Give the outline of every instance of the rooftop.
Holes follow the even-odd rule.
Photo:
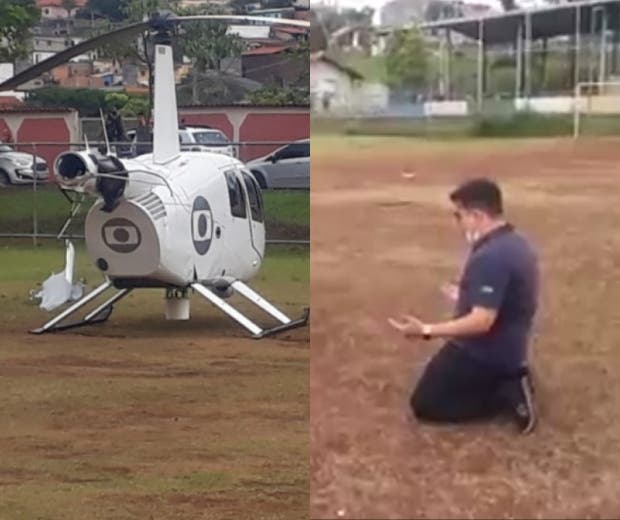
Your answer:
[[[278,54],[288,49],[288,46],[262,46],[257,48],[248,50],[242,53],[244,56],[263,55],[269,55]]]
[[[482,40],[487,44],[502,44],[514,42],[518,34],[519,26],[525,23],[526,17],[531,19],[531,31],[532,39],[548,38],[565,35],[570,35],[576,33],[577,17],[577,10],[580,10],[579,32],[583,34],[590,32],[594,9],[603,7],[608,11],[607,26],[609,30],[620,28],[620,2],[616,0],[588,0],[571,2],[552,6],[538,7],[526,10],[521,9],[508,12],[483,16],[440,20],[433,22],[421,24],[421,28],[426,30],[449,29],[474,39],[479,39],[479,31],[482,32]]]
[[[323,50],[315,53],[311,54],[311,62],[316,62],[321,61],[326,63],[334,67],[347,75],[352,79],[357,80],[363,79],[363,76],[359,73],[351,68],[344,65],[335,59],[326,54]]]
[[[63,7],[63,0],[37,0],[36,3],[39,8],[45,7]],[[75,7],[84,7],[88,0],[74,0]]]

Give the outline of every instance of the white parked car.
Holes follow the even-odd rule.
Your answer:
[[[42,157],[36,156],[36,160],[33,160],[33,155],[31,154],[17,151],[10,145],[0,142],[0,188],[11,185],[33,184],[35,175],[38,183],[46,182],[48,179],[48,167],[46,161]]]
[[[261,187],[265,189],[277,188],[282,189],[310,189],[310,139],[303,139],[284,146],[267,155],[248,162],[247,166]]]
[[[182,151],[198,151],[222,153],[236,158],[237,153],[235,148],[225,134],[221,131],[217,129],[206,127],[195,127],[187,126],[179,130],[179,135]]]
[[[234,157],[237,157],[238,153],[236,148],[224,133],[218,129],[208,127],[192,126],[186,126],[179,129],[179,139],[182,151],[190,151],[220,153]],[[136,134],[135,130],[129,130],[127,135],[132,144],[133,153],[135,156],[136,142]]]

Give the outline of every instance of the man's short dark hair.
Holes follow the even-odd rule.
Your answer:
[[[493,217],[501,215],[503,211],[502,196],[501,191],[497,184],[490,180],[485,178],[477,178],[468,181],[462,184],[450,194],[450,200],[466,209],[476,209],[484,212]]]

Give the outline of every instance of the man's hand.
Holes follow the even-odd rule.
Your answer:
[[[457,284],[453,283],[446,283],[441,286],[441,291],[448,300],[452,302],[456,302],[459,297],[459,288]]]
[[[406,337],[423,337],[424,322],[413,316],[409,315],[404,315],[399,320],[392,318],[388,318],[388,322],[393,328],[401,333]]]

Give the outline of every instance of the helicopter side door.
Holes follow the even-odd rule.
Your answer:
[[[261,259],[264,257],[265,242],[264,207],[261,190],[258,184],[252,175],[246,170],[241,170],[241,174],[246,192],[247,196],[249,215],[249,220],[252,243],[254,249]]]
[[[252,226],[250,216],[251,211],[248,202],[248,195],[241,174],[235,166],[224,171],[228,193],[228,197],[230,205],[230,216],[229,223],[230,229],[227,229],[227,243],[231,256],[230,260],[235,267],[231,270],[241,279],[252,275],[256,266],[260,264],[261,256],[255,251],[252,239]]]

